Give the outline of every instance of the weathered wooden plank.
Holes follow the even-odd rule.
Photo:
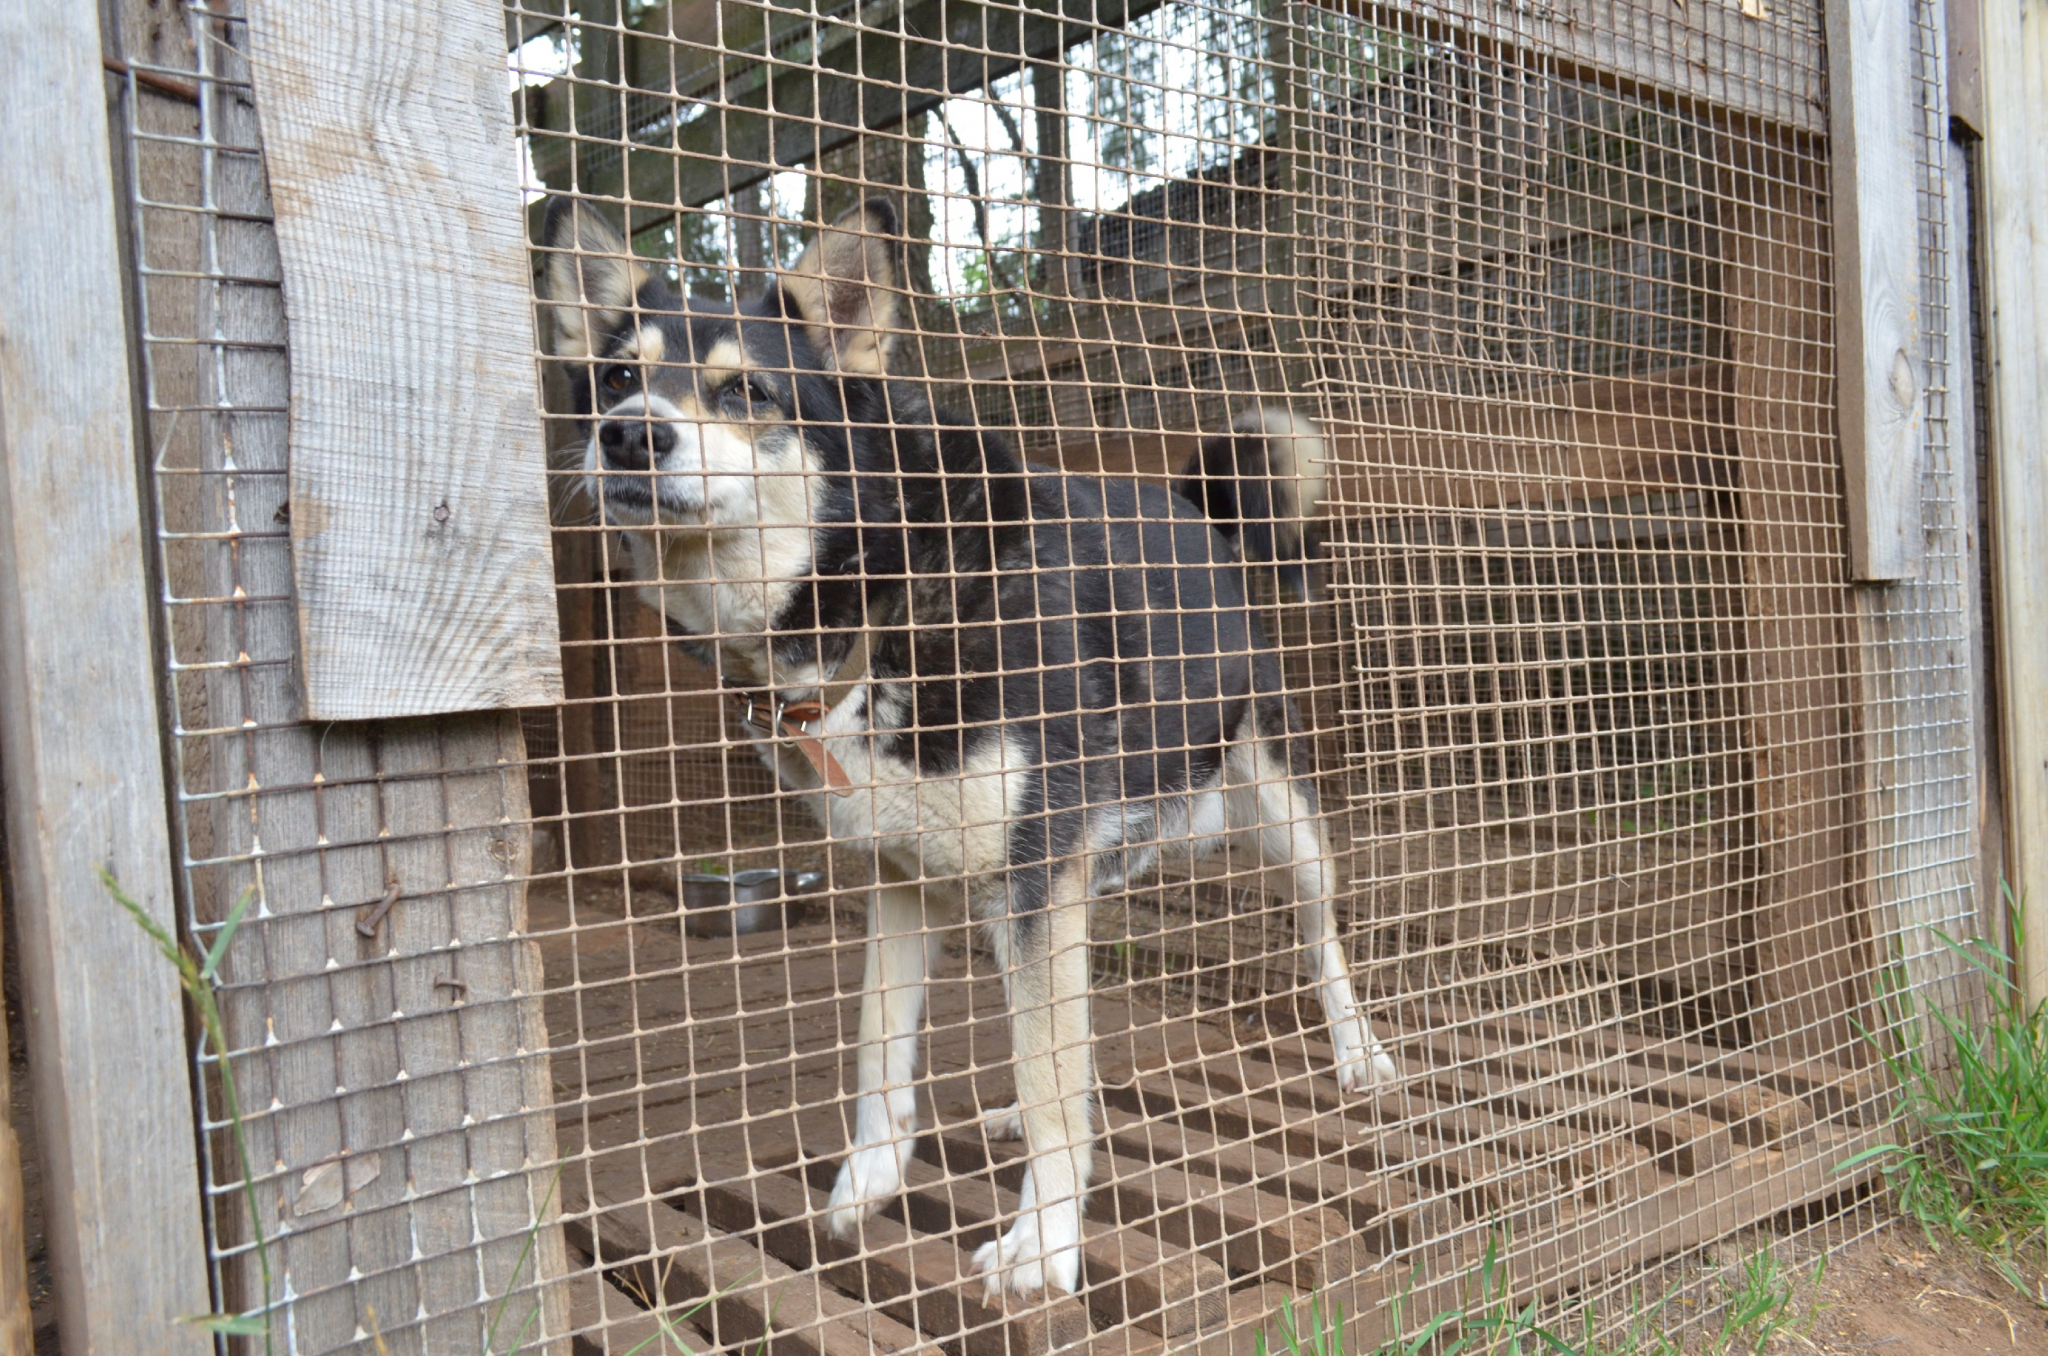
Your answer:
[[[1981,21],[1979,0],[1944,0],[1946,90],[1952,126],[1961,126],[1971,137],[1982,138],[1984,123],[1982,84]]]
[[[1089,1194],[1099,1216],[1126,1229],[1138,1228],[1168,1245],[1201,1253],[1227,1268],[1233,1277],[1267,1276],[1304,1290],[1318,1290],[1335,1278],[1353,1274],[1367,1264],[1347,1220],[1335,1211],[1253,1186],[1228,1182],[1203,1165],[1185,1163],[1154,1165],[1149,1158],[1130,1158],[1108,1145],[1097,1147]],[[949,1173],[981,1173],[994,1164],[996,1181],[1011,1190],[1020,1187],[1026,1150],[1018,1141],[989,1142],[981,1133],[956,1129],[936,1136],[936,1151]]]
[[[562,690],[533,356],[530,280],[504,71],[501,6],[490,0],[433,5],[257,0],[251,7],[253,68],[291,317],[291,525],[306,718],[348,721],[557,703]]]
[[[1085,1287],[1083,1298],[1102,1327],[1133,1324],[1171,1339],[1223,1321],[1228,1277],[1223,1268],[1206,1256],[1162,1243],[1142,1231],[1121,1228],[1094,1218],[1084,1218],[1082,1246]],[[922,1159],[912,1159],[905,1169],[905,1218],[924,1233],[957,1235],[960,1245],[971,1248],[993,1237],[1015,1217],[1019,1207],[1017,1195],[982,1178],[955,1178]],[[809,1166],[817,1178],[829,1178],[838,1169],[822,1159]]]
[[[573,1356],[697,1356],[715,1345],[683,1305],[660,1315],[643,1307],[597,1271],[589,1256],[572,1252],[568,1261],[581,1273],[569,1282]]]
[[[799,1273],[751,1243],[713,1228],[657,1200],[603,1208],[596,1215],[585,1215],[579,1186],[571,1186],[572,1219],[565,1226],[577,1246],[590,1253],[605,1270],[628,1273],[643,1292],[686,1310],[704,1300],[718,1343],[734,1346],[759,1344],[767,1356],[882,1356],[887,1353],[940,1356],[937,1345],[884,1313],[869,1309],[826,1284],[816,1272]]]
[[[1453,1222],[1443,1210],[1423,1207],[1419,1191],[1391,1177],[1358,1171],[1343,1162],[1327,1159],[1299,1161],[1261,1145],[1233,1142],[1165,1120],[1144,1118],[1115,1107],[1103,1107],[1104,1143],[1122,1154],[1162,1162],[1199,1162],[1225,1181],[1258,1183],[1270,1190],[1286,1192],[1293,1200],[1326,1205],[1341,1212],[1352,1223],[1359,1245],[1380,1254],[1418,1245]]]
[[[108,870],[163,927],[177,932],[143,530],[122,281],[97,7],[33,2],[0,7],[0,132],[24,169],[0,186],[0,234],[9,242],[10,266],[0,277],[0,763],[33,1091],[49,1203],[47,1244],[66,1349],[205,1352],[212,1344],[177,1318],[210,1310],[185,1024],[175,973],[107,896],[99,872]]]
[[[1851,892],[1854,662],[1836,472],[1838,454],[1830,419],[1827,285],[1831,264],[1820,191],[1805,157],[1773,154],[1730,140],[1716,148],[1715,163],[1744,167],[1723,177],[1719,192],[1728,205],[1721,274],[1734,412],[1736,500],[1744,526],[1745,710],[1755,801],[1757,862],[1755,1007],[1749,1018],[1763,1051],[1781,1059],[1860,1062],[1863,1048],[1849,1020],[1868,993],[1869,960]]]
[[[155,263],[237,280],[201,290],[194,314],[166,314],[157,334],[238,345],[233,360],[156,368],[154,437],[192,426],[188,407],[223,412],[198,422],[187,525],[210,542],[189,587],[216,604],[184,613],[179,657],[204,680],[187,695],[179,746],[196,912],[215,919],[245,886],[260,897],[225,965],[224,1011],[269,1218],[275,1291],[302,1351],[351,1350],[374,1326],[393,1353],[478,1349],[503,1295],[503,1331],[527,1322],[527,1343],[566,1354],[568,1293],[550,1169],[555,1155],[537,949],[523,937],[529,838],[522,742],[515,713],[404,723],[305,725],[290,675],[297,640],[288,541],[276,528],[286,507],[288,377],[277,251],[260,159],[247,153],[212,159],[196,192],[211,210],[194,236],[155,240]],[[246,94],[245,27],[207,21],[204,124],[225,145],[259,147],[258,108]],[[373,938],[357,933],[358,914],[396,880],[401,897]],[[227,1270],[227,1288],[250,1304],[260,1296],[252,1258],[242,1253]]]
[[[2048,307],[2048,104],[2048,4],[2030,1],[1982,6],[1985,220],[1988,350],[1985,359],[1991,390],[1990,458],[2000,601],[2001,681],[2012,881],[2016,894],[2031,902],[2048,901],[2048,704],[2039,699],[2048,688],[2048,534],[2040,529],[2048,513]],[[2023,963],[2031,1002],[2048,1000],[2048,926],[2028,928]]]
[[[1770,18],[1732,5],[1691,6],[1683,0],[1565,0],[1533,12],[1508,0],[1449,0],[1426,6],[1378,0],[1309,0],[1316,5],[1359,16],[1383,27],[1437,37],[1456,35],[1507,60],[1519,56],[1530,65],[1700,112],[1717,112],[1809,133],[1821,130],[1821,47],[1806,7],[1783,6]]]
[[[1886,582],[1920,577],[1925,550],[1920,494],[1926,376],[1923,357],[1917,164],[1924,132],[1911,9],[1899,4],[1828,4],[1829,162],[1833,224],[1837,430],[1842,454],[1852,579]]]
[[[966,1257],[953,1238],[918,1234],[896,1220],[879,1215],[864,1222],[857,1240],[835,1239],[823,1225],[829,1193],[777,1172],[756,1172],[741,1159],[706,1162],[705,1184],[697,1195],[709,1224],[738,1234],[759,1231],[760,1246],[798,1271],[818,1267],[829,1282],[943,1343],[958,1341],[968,1356],[1043,1356],[1087,1338],[1091,1326],[1080,1301],[1068,1297],[1047,1303],[1014,1301],[997,1306],[988,1301],[982,1279],[967,1273]]]
[[[1971,966],[1940,938],[1978,935],[1984,897],[1979,880],[1977,736],[1980,681],[1971,639],[1977,629],[1976,472],[1968,299],[1963,285],[1966,178],[1961,149],[1947,139],[1948,122],[1939,106],[1929,111],[1939,139],[1926,148],[1943,165],[1933,184],[1939,200],[1916,204],[1915,218],[1929,264],[1919,299],[1928,378],[1922,438],[1925,562],[1919,579],[1858,592],[1862,646],[1865,785],[1875,920],[1922,1006],[1960,1011]],[[1938,1027],[1925,1035],[1937,1048],[1943,1037]]]

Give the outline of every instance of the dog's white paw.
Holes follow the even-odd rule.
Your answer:
[[[1024,1124],[1018,1102],[985,1112],[983,1116],[984,1132],[988,1138],[998,1140],[1022,1140],[1024,1136]]]
[[[989,1302],[998,1302],[1004,1290],[1020,1296],[1034,1296],[1049,1287],[1069,1293],[1079,1290],[1081,1259],[1077,1211],[1070,1207],[1026,1211],[1002,1237],[978,1248],[972,1262],[975,1273],[984,1277]]]
[[[1361,1022],[1345,1022],[1332,1029],[1336,1051],[1336,1072],[1340,1088],[1345,1093],[1363,1092],[1375,1086],[1390,1084],[1400,1079],[1399,1070],[1380,1042],[1368,1032],[1360,1033]]]
[[[908,1138],[894,1142],[856,1147],[843,1161],[828,1203],[827,1226],[833,1236],[843,1239],[853,1237],[861,1223],[901,1190],[903,1168],[914,1146]]]

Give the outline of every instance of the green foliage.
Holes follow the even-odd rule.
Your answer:
[[[1466,1275],[1463,1307],[1439,1311],[1410,1336],[1396,1337],[1359,1356],[1682,1356],[1684,1348],[1670,1333],[1675,1325],[1667,1317],[1673,1295],[1636,1309],[1625,1326],[1607,1332],[1594,1305],[1576,1305],[1546,1315],[1534,1297],[1518,1305],[1513,1299],[1502,1239],[1490,1238],[1478,1264]],[[1781,1335],[1799,1332],[1809,1320],[1793,1309],[1803,1281],[1767,1248],[1746,1255],[1718,1278],[1719,1328],[1702,1343],[1703,1356],[1759,1356]],[[1254,1341],[1255,1356],[1350,1356],[1344,1341],[1343,1307],[1312,1295],[1302,1309],[1292,1302],[1277,1310],[1267,1326],[1279,1333],[1279,1345],[1270,1347],[1264,1332]],[[1391,1328],[1402,1334],[1413,1293],[1413,1283],[1390,1303]],[[1826,1261],[1823,1257],[1806,1283],[1818,1284]]]
[[[266,1356],[273,1350],[273,1328],[268,1300],[272,1287],[272,1276],[240,1104],[223,1023],[215,996],[219,967],[254,897],[254,889],[245,890],[233,905],[204,956],[196,959],[121,888],[110,872],[101,869],[102,884],[117,904],[126,910],[176,970],[182,988],[198,1014],[209,1046],[213,1052],[238,1160],[249,1223],[259,1264],[265,1302],[259,1313],[199,1315],[184,1321],[205,1330],[226,1335],[263,1336]]]
[[[1276,1311],[1273,1322],[1279,1331],[1283,1350],[1290,1356],[1348,1356],[1344,1343],[1344,1312],[1341,1303],[1331,1302],[1327,1314],[1319,1297],[1309,1296],[1305,1315],[1298,1315],[1294,1303],[1289,1302]],[[1266,1332],[1256,1334],[1254,1345],[1255,1356],[1270,1356]]]
[[[1778,1334],[1798,1331],[1804,1323],[1791,1309],[1799,1284],[1775,1253],[1766,1248],[1746,1256],[1733,1271],[1733,1280],[1726,1283],[1720,1332],[1707,1344],[1710,1356],[1757,1356]],[[1825,1255],[1818,1262],[1809,1283],[1817,1287],[1825,1268]]]
[[[2019,1292],[2048,1305],[2048,1281],[2040,1275],[2043,1250],[2048,1247],[2048,1001],[2030,1005],[2015,981],[2013,959],[1987,939],[1956,940],[1936,930],[1934,936],[1984,982],[1989,1012],[1981,1018],[1937,1011],[1924,1015],[1901,977],[1892,975],[1884,998],[1890,1032],[1864,1035],[1881,1050],[1902,1092],[1893,1123],[1907,1134],[1848,1160],[1839,1171],[1880,1159],[1901,1211],[1933,1234],[1946,1233],[1976,1246]],[[1943,1068],[1929,1059],[1929,1016],[1953,1053],[1953,1063]],[[2024,938],[2024,910],[2006,885],[2018,950]]]

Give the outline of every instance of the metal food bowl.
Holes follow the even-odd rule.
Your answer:
[[[690,936],[721,937],[748,934],[787,926],[794,922],[805,896],[815,893],[825,882],[823,872],[764,868],[739,871],[729,876],[695,872],[681,876],[684,928]]]

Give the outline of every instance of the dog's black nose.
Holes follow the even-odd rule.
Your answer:
[[[672,451],[676,442],[674,431],[666,421],[649,418],[605,420],[599,427],[598,438],[602,462],[606,469],[622,471],[647,471],[653,469],[654,461]]]

